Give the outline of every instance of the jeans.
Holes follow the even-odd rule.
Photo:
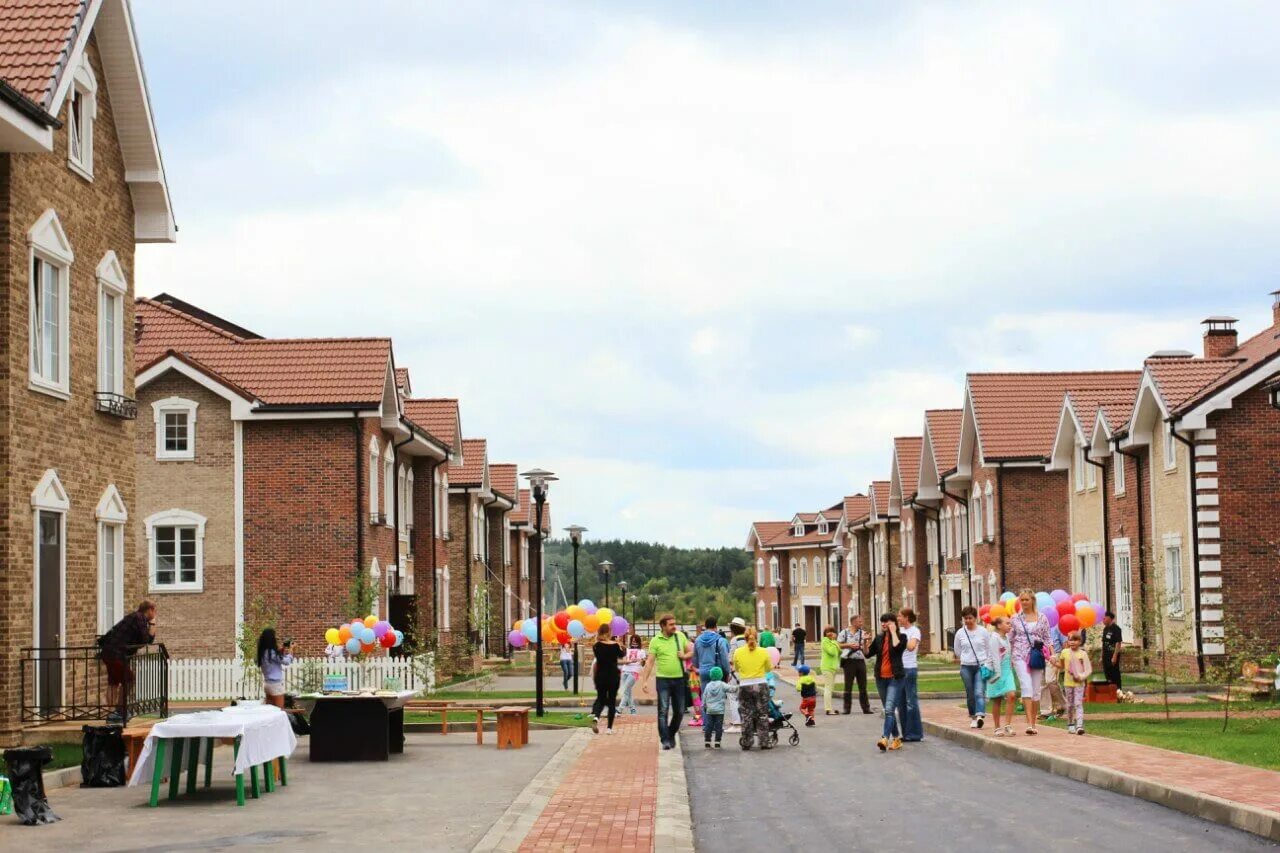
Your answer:
[[[592,709],[592,716],[598,718],[604,709],[608,709],[607,725],[609,729],[613,728],[616,713],[618,682],[604,682],[596,681],[596,696]]]
[[[797,643],[793,652],[792,667],[805,664],[805,649],[803,643]]]
[[[876,680],[877,689],[884,708],[884,716],[882,736],[886,738],[896,738],[900,735],[895,711],[896,712],[902,690],[904,679],[886,678],[877,675]]]
[[[573,661],[561,659],[560,662],[563,680],[563,690],[568,690],[573,676]]]
[[[704,738],[705,742],[710,743],[714,740],[715,743],[720,743],[723,734],[724,722],[724,713],[707,713],[704,718]]]
[[[971,665],[961,664],[960,673],[965,690],[967,710],[970,717],[985,715],[985,684],[980,675],[980,666],[976,664]]]
[[[618,706],[621,709],[625,708],[634,713],[637,707],[633,694],[633,689],[637,681],[636,675],[629,672],[623,672],[621,675],[621,694]]]
[[[918,668],[906,668],[902,691],[902,717],[903,737],[904,741],[914,742],[923,740],[924,734],[918,698]]]
[[[656,677],[657,706],[657,723],[660,740],[664,745],[674,745],[675,735],[680,729],[687,701],[684,677]]]
[[[843,708],[845,714],[851,713],[852,703],[852,690],[855,679],[858,687],[860,706],[864,713],[870,713],[870,706],[867,688],[867,672],[865,659],[859,658],[841,658],[841,664],[844,674]]]

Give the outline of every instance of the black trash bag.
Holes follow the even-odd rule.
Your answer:
[[[5,750],[6,773],[12,786],[14,813],[24,825],[50,824],[61,820],[50,807],[44,791],[42,774],[44,766],[52,760],[52,749],[46,745],[35,747],[11,748]]]
[[[287,712],[290,725],[295,735],[300,736],[309,735],[311,728],[307,718],[298,705],[295,696],[291,694],[286,694],[284,704],[285,708]]]
[[[125,749],[122,736],[122,728],[118,726],[83,726],[83,756],[81,768],[82,787],[118,787],[126,784],[125,767]]]

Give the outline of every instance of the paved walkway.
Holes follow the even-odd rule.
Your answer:
[[[1265,824],[1270,821],[1272,835],[1280,825],[1280,773],[1223,761],[1100,736],[1068,734],[1064,729],[1041,727],[1037,736],[1024,734],[1025,722],[1014,729],[1018,734],[1012,738],[995,739],[991,729],[971,730],[965,710],[944,702],[925,704],[925,719],[930,723],[959,733],[965,740],[975,736],[991,743],[993,748],[1023,750],[1046,757],[1084,765],[1079,771],[1101,780],[1107,770],[1138,796],[1147,796],[1142,790],[1144,782],[1175,789],[1173,794],[1204,813],[1210,804],[1194,804],[1196,795],[1213,798],[1227,805],[1237,804],[1259,812],[1254,816],[1244,815],[1239,819]],[[1052,768],[1043,761],[1031,762],[1062,773],[1067,767]],[[1173,797],[1166,794],[1160,799],[1173,805]],[[1114,717],[1130,718],[1137,715],[1123,714]]]
[[[557,789],[520,846],[520,851],[571,851],[578,850],[653,851],[658,795],[658,745],[653,722],[630,718],[617,718],[614,735],[597,734],[565,774]]]

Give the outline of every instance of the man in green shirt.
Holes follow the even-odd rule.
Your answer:
[[[692,644],[684,634],[677,630],[674,617],[668,614],[659,619],[661,634],[650,641],[643,677],[647,678],[651,672],[656,672],[656,689],[658,705],[657,722],[660,740],[664,749],[673,749],[688,699],[683,661],[691,659],[693,650]]]

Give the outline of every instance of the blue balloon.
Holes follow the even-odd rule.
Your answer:
[[[521,627],[521,631],[530,642],[536,642],[538,637],[538,633],[536,621],[532,617],[524,620]]]
[[[363,643],[368,644],[373,644],[378,640],[375,632],[373,629],[366,627],[363,631],[361,637]]]
[[[1050,594],[1043,592],[1039,592],[1035,594],[1036,605],[1038,611],[1047,611],[1055,608],[1055,603]]]
[[[361,649],[361,643],[359,639],[353,637],[347,641],[345,645],[346,650],[349,654],[356,655],[360,653]]]
[[[584,598],[579,602],[579,606],[585,610],[589,612],[595,612],[596,607],[592,601]]]
[[[404,639],[404,635],[402,631],[398,630],[394,630],[395,638],[396,638],[394,646],[398,647],[402,645]]]
[[[582,621],[575,619],[569,621],[566,631],[574,638],[581,638],[588,633]]]

